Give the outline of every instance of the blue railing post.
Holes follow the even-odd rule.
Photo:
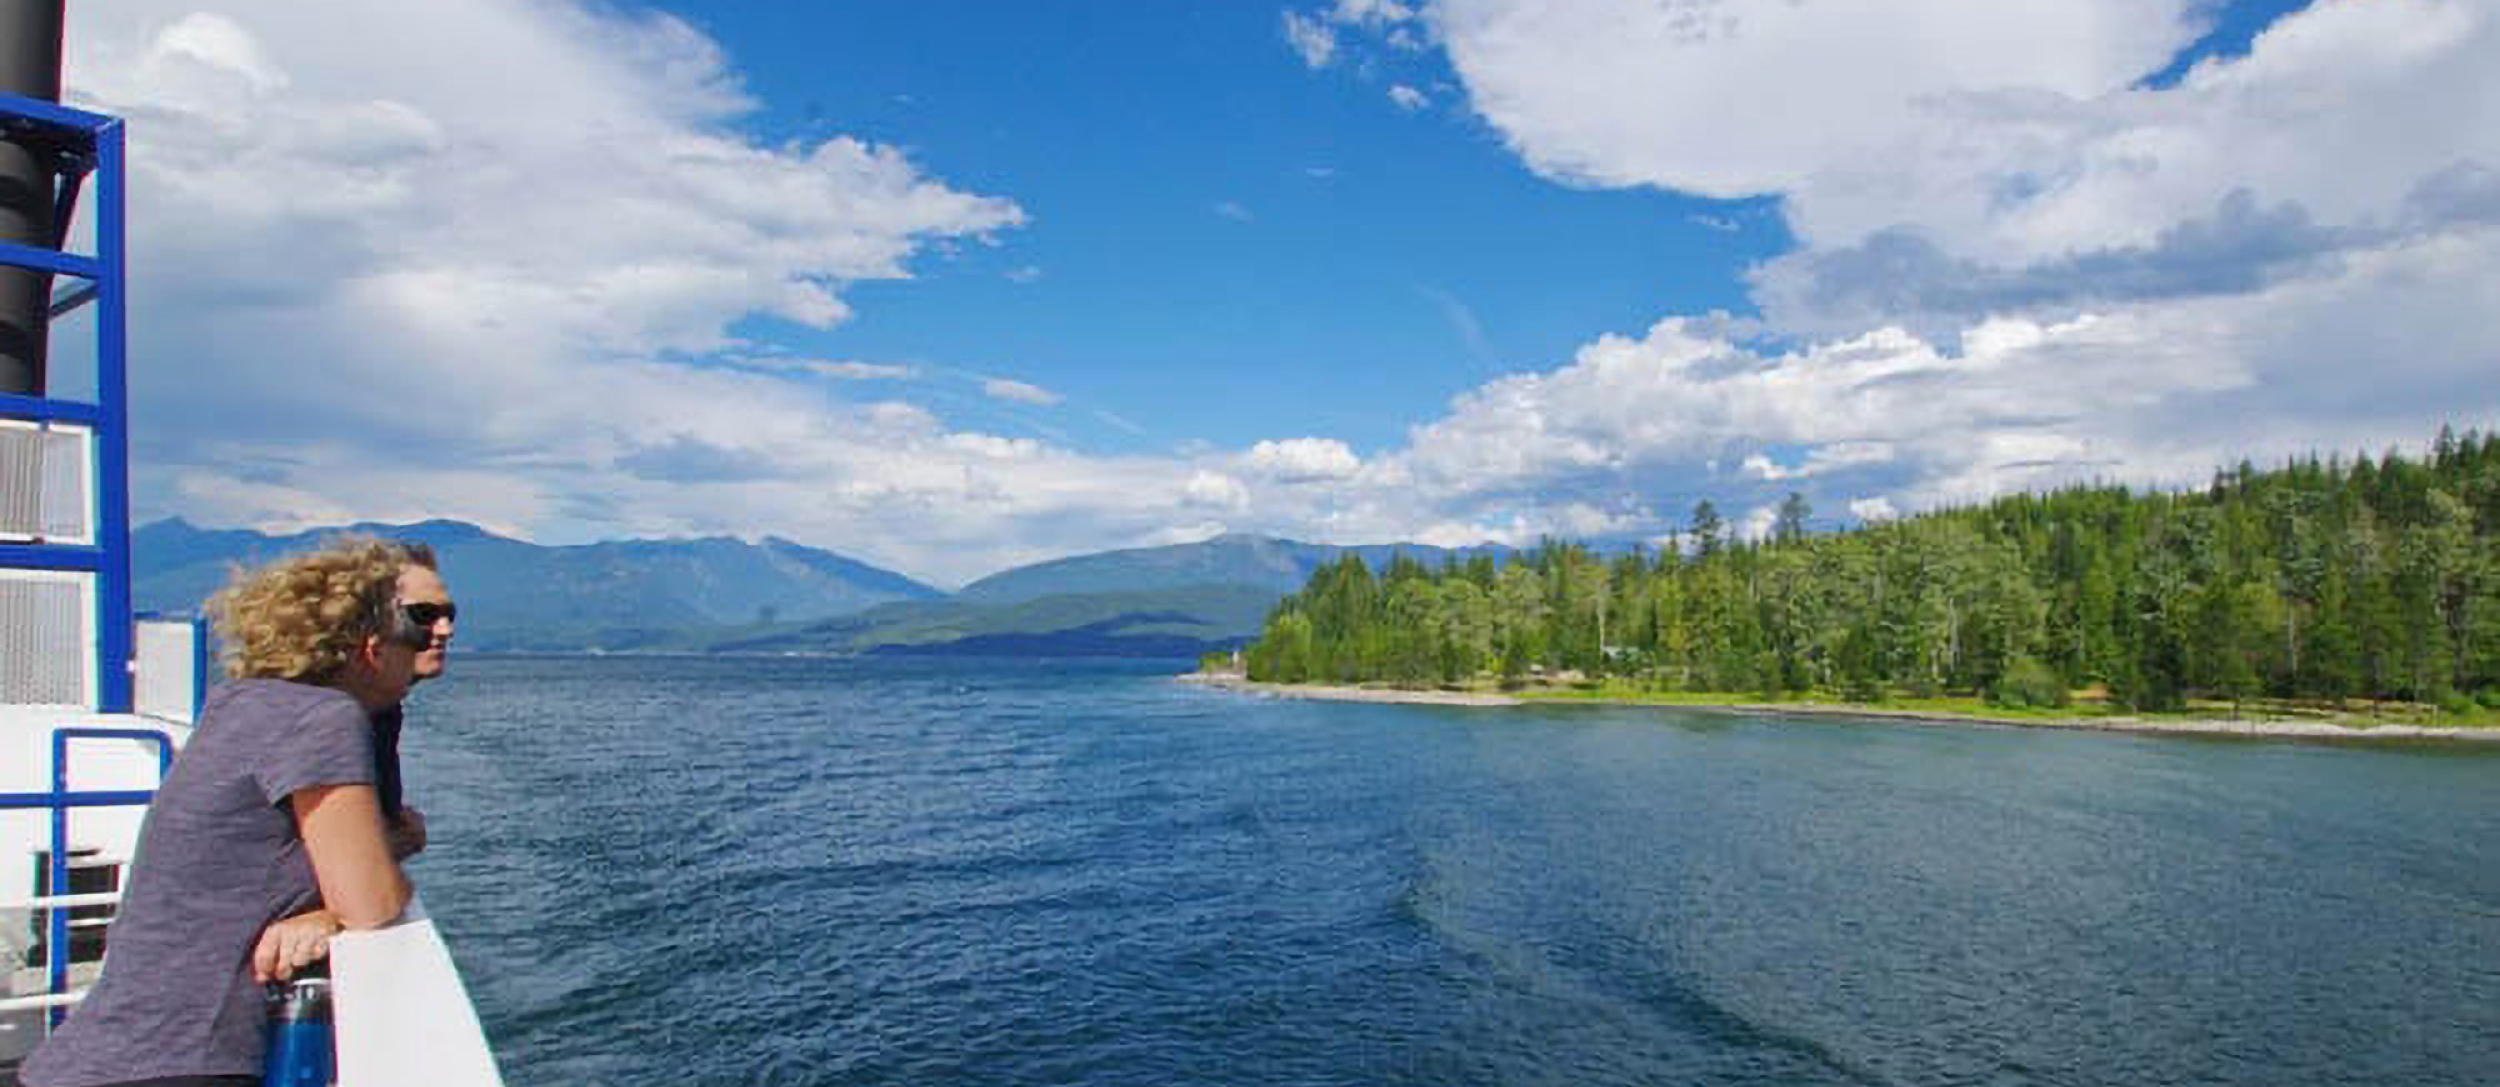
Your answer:
[[[38,798],[50,811],[49,893],[54,896],[69,894],[68,813],[74,807],[143,806],[153,800],[153,791],[105,791],[81,793],[70,790],[68,753],[73,740],[124,739],[156,743],[159,759],[159,786],[170,771],[175,747],[170,734],[158,729],[58,728],[52,733],[50,792],[32,797],[0,795],[0,807],[30,806],[25,801]],[[67,992],[70,954],[69,908],[54,906],[46,911],[46,973],[48,993],[58,995]],[[51,1010],[50,1021],[56,1027],[66,1011],[57,1007]]]
[[[103,551],[97,591],[98,681],[99,708],[106,713],[131,713],[133,706],[134,621],[130,590],[131,575],[128,491],[126,273],[124,130],[120,120],[107,118],[93,130],[96,175],[95,193],[98,327],[97,402],[103,413],[95,440],[97,515],[95,539]]]
[[[68,814],[70,806],[63,799],[69,791],[65,744],[56,735],[51,780],[51,792],[55,800],[49,814],[48,893],[55,896],[67,894],[69,886],[68,843]],[[68,908],[55,906],[45,911],[47,992],[56,995],[66,992],[68,987],[68,961],[71,956]],[[49,1024],[57,1028],[62,1016],[57,1008],[49,1014]]]

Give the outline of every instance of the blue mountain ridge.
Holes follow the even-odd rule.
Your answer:
[[[689,630],[743,624],[820,620],[895,601],[937,599],[943,592],[902,575],[835,554],[772,538],[755,545],[731,538],[614,541],[583,545],[545,546],[505,537],[462,522],[437,520],[404,525],[366,523],[281,535],[199,528],[177,519],[151,523],[133,533],[134,599],[142,610],[194,612],[237,566],[262,562],[347,531],[426,543],[434,548],[463,602],[460,640],[478,649],[646,648],[672,642]]]
[[[143,610],[191,612],[238,566],[264,561],[345,531],[425,542],[435,548],[463,604],[460,641],[479,650],[849,653],[862,652],[1177,657],[1246,644],[1277,600],[1305,584],[1313,571],[1352,550],[1377,570],[1399,552],[1431,565],[1501,548],[1446,549],[1420,545],[1337,546],[1234,533],[1198,543],[1110,551],[1049,561],[985,577],[952,596],[900,574],[775,537],[753,544],[730,537],[609,542],[549,547],[501,536],[462,521],[435,520],[403,525],[368,523],[282,535],[194,526],[172,518],[134,532],[134,595]]]
[[[1235,532],[1197,543],[1098,552],[1028,565],[977,580],[956,594],[957,601],[993,604],[1013,603],[1048,596],[1098,592],[1123,592],[1204,585],[1252,585],[1275,590],[1278,596],[1301,589],[1313,572],[1351,550],[1376,571],[1385,568],[1394,555],[1404,554],[1435,568],[1452,559],[1464,560],[1477,554],[1508,555],[1510,550],[1492,545],[1452,549],[1416,544],[1326,545]]]

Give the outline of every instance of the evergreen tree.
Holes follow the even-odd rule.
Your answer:
[[[1783,544],[1795,543],[1805,538],[1811,507],[1799,492],[1791,491],[1781,503],[1776,514],[1773,538],[1775,542]]]
[[[1695,504],[1687,534],[1694,542],[1695,554],[1705,559],[1717,553],[1721,548],[1724,523],[1715,505],[1706,498]]]

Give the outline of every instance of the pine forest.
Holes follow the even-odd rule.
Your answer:
[[[1431,568],[1401,556],[1376,573],[1350,552],[1279,603],[1242,659],[1252,681],[1506,687],[1563,682],[1654,692],[1719,692],[1771,699],[1821,695],[1857,702],[1973,694],[1999,706],[2061,707],[2077,696],[2135,712],[2177,711],[2195,700],[2341,704],[2351,700],[2425,702],[2459,715],[2500,704],[2500,434],[2442,432],[2427,455],[2303,459],[2266,471],[2243,463],[2196,492],[2142,492],[2119,486],[2082,486],[1820,534],[1806,531],[1811,508],[1792,493],[1765,539],[1735,540],[1710,502],[1700,503],[1675,547],[1607,555],[1568,541]]]

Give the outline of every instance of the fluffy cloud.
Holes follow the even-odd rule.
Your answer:
[[[1700,493],[1742,498],[1785,486],[1809,486],[1863,517],[2079,479],[2185,484],[2238,457],[2419,442],[2444,420],[2472,426],[2500,418],[2483,315],[2500,299],[2500,69],[2500,11],[2464,0],[2327,1],[2280,19],[2242,57],[2206,58],[2168,87],[2144,82],[2200,34],[2206,5],[2180,0],[2008,4],[1971,0],[1880,11],[1830,0],[1771,5],[1702,0],[1439,0],[1425,12],[1473,107],[1533,169],[1571,185],[1652,187],[1713,196],[1775,195],[1798,248],[1752,271],[1758,327],[1669,316],[1642,337],[1603,336],[1556,370],[1510,376],[1462,395],[1370,474],[1405,473],[1437,503],[1545,511],[1606,496],[1641,496],[1659,521]]]
[[[1737,196],[1789,191],[1817,173],[1916,132],[1934,103],[1972,89],[2025,88],[2070,98],[2116,91],[2159,66],[2194,37],[2186,0],[2090,0],[2064,3],[1943,0],[1904,7],[1824,0],[1757,5],[1726,0],[1589,0],[1440,0],[1429,15],[1476,108],[1533,167],[1556,177],[1589,184],[1659,186],[1706,195]]]
[[[1764,453],[1748,455],[1741,464],[1744,472],[1756,478],[1772,482],[1809,479],[1838,469],[1889,462],[1894,452],[1891,445],[1878,441],[1856,442],[1842,441],[1814,448],[1806,456],[1803,463],[1795,466],[1782,465]]]
[[[2500,304],[2500,227],[2486,227],[2345,257],[2336,272],[2238,295],[2164,300],[2055,323],[1999,317],[1940,344],[1898,329],[1767,352],[1684,318],[1667,318],[1640,338],[1605,336],[1556,371],[1515,375],[1471,391],[1372,470],[1403,473],[1440,502],[1566,503],[1625,493],[1663,495],[1677,484],[1705,493],[1756,495],[1808,482],[1828,494],[1882,495],[1907,508],[1980,499],[2006,490],[2102,479],[2185,485],[2236,459],[2421,442],[2443,417],[2471,423],[2500,416],[2500,394],[2490,388],[2491,346],[2467,316]],[[1678,511],[1661,496],[1650,512],[1665,521]],[[1734,474],[1712,473],[1712,463],[1737,465]]]
[[[598,354],[721,348],[731,319],[762,312],[821,327],[846,319],[845,284],[908,276],[905,260],[934,238],[978,238],[1022,222],[1014,203],[956,191],[922,176],[898,151],[841,137],[808,145],[761,146],[727,128],[749,105],[713,44],[668,16],[614,17],[567,5],[457,0],[416,9],[289,0],[236,0],[212,14],[157,3],[80,9],[69,67],[72,99],[129,117],[134,147],[134,218],[153,329],[168,321],[232,327],[231,312],[247,306],[260,331],[336,339],[343,311],[360,318],[362,345],[402,344],[437,372],[549,366]],[[341,381],[402,364],[386,349],[338,353]],[[237,384],[223,367],[185,366],[215,376],[183,390],[211,395]]]
[[[1354,476],[1361,468],[1360,458],[1344,443],[1335,439],[1312,438],[1259,441],[1241,459],[1248,470],[1285,482],[1305,482],[1342,480]]]
[[[1564,181],[1732,196],[1778,193],[1803,250],[1765,272],[1775,310],[1812,318],[1818,296],[1863,289],[1853,320],[1906,307],[1977,318],[1994,309],[2251,288],[2350,246],[2491,212],[2486,199],[2440,200],[2434,192],[2480,189],[2500,154],[2500,113],[2489,56],[2500,50],[2500,18],[2468,0],[2329,1],[2281,19],[2241,58],[2203,60],[2173,87],[2141,84],[2198,34],[2201,5],[2185,0],[2005,4],[1971,0],[1883,11],[1827,0],[1761,6],[1721,2],[1548,4],[1531,0],[1442,0],[1431,15],[1475,107],[1532,166]],[[1729,123],[1724,102],[1752,102],[1742,124]],[[1919,290],[1960,295],[1942,302],[1901,296]]]
[[[963,431],[916,404],[850,400],[859,380],[920,377],[908,366],[781,357],[735,338],[732,323],[758,313],[818,326],[845,320],[851,283],[904,277],[936,245],[978,241],[1023,222],[1018,205],[933,180],[897,150],[844,137],[765,145],[736,127],[750,103],[719,48],[677,19],[562,3],[450,0],[420,8],[297,0],[228,0],[211,11],[160,3],[78,6],[69,38],[69,99],[129,118],[133,150],[136,459],[141,516],[177,511],[211,523],[290,527],[360,518],[462,517],[542,540],[722,532],[799,538],[938,579],[971,577],[1009,563],[1145,539],[1164,531],[1193,466],[1178,459],[1085,458],[1029,439]],[[1027,403],[1054,399],[1036,386],[1005,382],[988,391]]]
[[[1182,491],[1184,501],[1190,505],[1237,513],[1246,510],[1250,504],[1250,491],[1238,480],[1221,472],[1201,470],[1192,473]]]

